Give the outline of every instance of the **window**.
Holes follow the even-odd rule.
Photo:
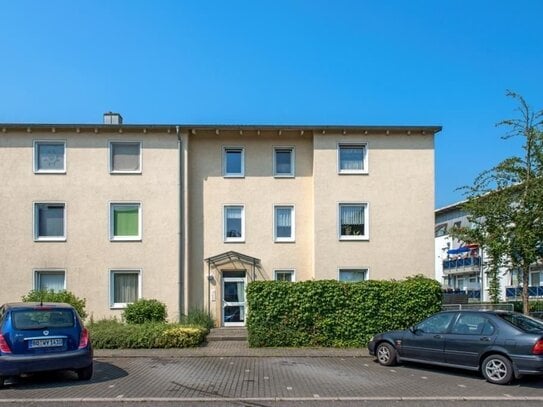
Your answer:
[[[443,236],[447,234],[447,223],[443,223],[436,226],[435,227],[435,237],[438,237]]]
[[[34,289],[42,291],[53,291],[57,292],[65,290],[65,270],[35,270],[35,284]]]
[[[110,173],[141,173],[141,142],[133,142],[117,141],[115,142],[110,142]]]
[[[274,278],[277,282],[278,281],[294,282],[294,270],[275,270],[274,274]]]
[[[276,242],[293,242],[295,239],[294,206],[274,206],[274,237]]]
[[[294,147],[276,147],[274,150],[274,176],[279,177],[294,177],[295,173],[294,166],[295,160],[294,151]]]
[[[128,304],[132,303],[141,298],[141,270],[110,270],[110,304],[111,308],[124,308]]]
[[[367,278],[367,274],[368,270],[366,269],[339,269],[339,273],[338,280],[342,282],[354,282],[365,281]]]
[[[41,241],[62,241],[66,240],[65,227],[65,204],[61,203],[34,203],[34,239]]]
[[[226,177],[244,177],[244,148],[232,148],[228,147],[224,148],[223,169],[223,175]]]
[[[245,226],[244,219],[244,206],[224,206],[224,242],[243,242],[245,238],[244,233]]]
[[[121,241],[132,240],[141,240],[141,230],[142,228],[141,203],[110,203],[110,240],[117,240]]]
[[[481,335],[486,331],[485,335],[490,335],[494,332],[494,328],[492,324],[483,316],[475,314],[461,314],[452,328],[451,333],[456,334]]]
[[[363,240],[368,239],[367,215],[367,204],[361,204],[339,204],[339,221],[340,231],[339,229],[340,240]]]
[[[366,144],[339,144],[338,149],[338,172],[341,174],[362,174],[367,173],[366,155]]]
[[[415,329],[425,333],[438,334],[444,334],[447,330],[453,318],[457,314],[453,313],[440,313],[432,316],[415,326]]]
[[[66,162],[65,161],[65,141],[34,141],[34,173],[65,173]]]

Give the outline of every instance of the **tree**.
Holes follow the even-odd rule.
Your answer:
[[[506,159],[493,168],[478,175],[471,186],[466,186],[462,188],[467,199],[462,207],[466,212],[472,226],[468,228],[458,228],[452,231],[452,235],[465,242],[478,243],[483,247],[487,255],[487,272],[495,281],[489,285],[496,291],[497,271],[502,267],[519,272],[522,280],[522,291],[523,311],[526,315],[529,311],[528,292],[530,266],[542,261],[543,225],[543,111],[534,111],[521,95],[508,91],[507,96],[516,100],[518,104],[518,118],[501,121],[497,125],[508,127],[508,132],[501,138],[506,139],[517,136],[524,138],[522,157],[513,156]],[[497,292],[491,292],[491,296],[497,297]]]

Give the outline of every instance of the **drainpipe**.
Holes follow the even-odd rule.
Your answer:
[[[179,257],[179,272],[178,281],[179,297],[178,301],[179,315],[179,320],[184,314],[184,300],[185,302],[184,293],[184,238],[184,165],[183,144],[180,132],[180,126],[175,126],[178,143],[179,165],[179,174],[178,172],[179,180],[179,237],[178,241]]]

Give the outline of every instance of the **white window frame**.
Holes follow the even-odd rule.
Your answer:
[[[347,175],[368,174],[369,171],[368,166],[368,142],[339,142],[337,145],[337,168],[338,174],[343,175]],[[364,151],[363,154],[362,165],[362,169],[355,169],[351,170],[347,169],[341,169],[341,147],[362,147]]]
[[[36,268],[38,269],[33,269],[34,279],[34,290],[39,290],[40,288],[40,284],[41,274],[55,274],[60,275],[61,273],[64,277],[64,284],[62,290],[66,290],[66,271],[65,269],[55,268]]]
[[[142,167],[143,161],[142,157],[143,153],[143,145],[142,141],[134,140],[109,140],[108,143],[109,158],[108,162],[109,166],[109,174],[142,174]],[[113,144],[139,144],[139,170],[114,170],[113,165]]]
[[[225,243],[236,243],[245,242],[245,205],[241,204],[227,204],[223,206],[223,239]],[[227,208],[241,208],[241,237],[227,237]]]
[[[278,204],[273,206],[273,230],[274,242],[295,242],[295,226],[296,222],[295,211],[295,206],[292,204]],[[291,237],[277,237],[277,209],[281,207],[282,209],[289,208],[291,209]]]
[[[273,152],[273,173],[275,178],[294,178],[296,173],[295,166],[295,146],[275,146]],[[291,155],[290,160],[290,166],[291,170],[290,173],[277,173],[277,164],[276,159],[278,150],[290,150]]]
[[[109,231],[109,241],[141,241],[143,232],[142,229],[142,211],[143,213],[142,203],[139,201],[112,201],[108,203]],[[114,236],[114,218],[113,214],[115,206],[138,206],[138,236]]]
[[[295,269],[291,268],[281,268],[279,269],[274,269],[274,273],[273,277],[275,281],[279,281],[277,278],[277,274],[280,273],[290,273],[292,277],[291,283],[296,281],[296,273]]]
[[[109,270],[109,295],[110,309],[121,309],[125,308],[129,303],[114,303],[114,274],[138,274],[138,287],[137,300],[143,298],[142,293],[142,269],[136,268],[114,268]]]
[[[40,139],[33,141],[33,172],[36,174],[66,174],[66,157],[67,153],[66,144],[66,140],[58,140]],[[63,159],[63,168],[60,170],[55,170],[39,169],[39,156],[38,158],[39,149],[38,148],[39,144],[52,144],[63,145],[64,152]]]
[[[65,202],[55,201],[34,201],[33,204],[33,236],[35,242],[63,242],[67,240],[67,205]],[[58,206],[62,205],[64,209],[63,212],[63,232],[62,236],[51,236],[39,237],[39,223],[38,206],[40,205],[53,205]]]
[[[369,202],[340,202],[337,206],[338,215],[337,213],[338,229],[337,231],[338,235],[338,239],[341,241],[362,241],[369,240]],[[364,235],[341,235],[341,206],[364,206]]]
[[[222,164],[223,172],[223,176],[226,178],[245,178],[245,147],[237,146],[224,146],[222,150],[223,154],[222,155],[223,166]],[[241,173],[227,173],[227,155],[228,151],[241,151]]]
[[[337,270],[337,279],[340,283],[341,282],[349,283],[351,281],[341,281],[340,276],[342,271],[363,271],[364,273],[365,278],[360,281],[368,281],[369,279],[369,275],[370,271],[368,267],[359,267],[349,266],[347,267],[338,267]]]

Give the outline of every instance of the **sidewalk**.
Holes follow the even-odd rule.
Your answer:
[[[370,357],[366,348],[249,348],[247,341],[213,341],[196,348],[170,349],[95,349],[94,354],[96,358],[123,357],[179,358],[194,357],[332,357],[347,358]]]

